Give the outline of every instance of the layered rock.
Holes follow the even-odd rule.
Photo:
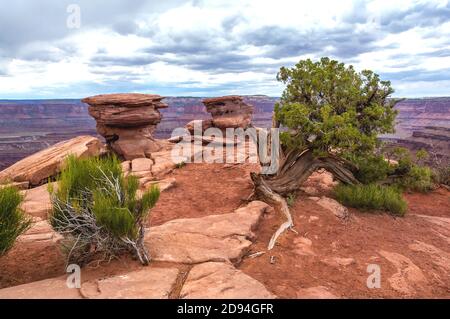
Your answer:
[[[95,96],[83,99],[83,102],[89,104],[89,114],[97,121],[97,130],[100,135],[104,136],[111,149],[119,155],[128,160],[139,158],[150,158],[150,154],[161,150],[161,144],[152,136],[155,130],[162,117],[159,110],[169,106],[161,101],[165,98],[158,95],[142,94],[109,94]]]
[[[277,297],[269,292],[263,284],[254,279],[227,263],[217,262],[208,262],[194,266],[191,270],[181,291],[181,299],[273,299]]]
[[[90,281],[83,284],[80,290],[81,295],[85,298],[90,299],[168,299],[169,295],[175,284],[179,271],[175,268],[157,268],[149,267],[149,268],[132,272],[122,275]]]
[[[100,155],[104,150],[103,145],[99,139],[91,136],[80,136],[70,140],[61,142],[41,151],[22,160],[11,166],[0,173],[0,184],[2,181],[23,182],[28,182],[32,187],[40,184],[44,181],[60,172],[65,160],[69,154],[78,157],[87,157]]]
[[[200,218],[173,220],[162,225],[153,227],[146,233],[145,241],[148,247],[151,256],[154,261],[182,263],[189,264],[195,264],[212,261],[239,262],[250,247],[255,236],[253,232],[257,227],[268,207],[264,202],[254,201],[230,214],[212,215]]]
[[[222,97],[212,98],[203,100],[203,103],[212,117],[212,122],[213,126],[221,129],[232,128],[246,128],[250,125],[254,107],[244,102],[243,98],[239,96],[226,96]]]

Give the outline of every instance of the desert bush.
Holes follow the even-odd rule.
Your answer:
[[[388,176],[394,170],[391,166],[388,161],[386,161],[382,155],[368,155],[366,156],[354,157],[350,159],[359,169],[355,172],[355,176],[362,184],[369,184],[374,183],[385,180]]]
[[[99,260],[109,260],[124,252],[133,252],[143,264],[148,264],[149,258],[144,245],[144,221],[150,210],[156,203],[159,197],[159,189],[155,186],[138,198],[137,193],[139,184],[137,178],[133,176],[124,177],[119,160],[115,157],[78,159],[70,155],[57,182],[56,190],[50,188],[53,209],[49,219],[53,229],[64,236],[63,246],[68,256],[68,262],[73,263],[85,264],[95,258]]]
[[[397,183],[402,189],[407,190],[421,192],[427,192],[431,191],[434,187],[433,176],[433,171],[428,166],[423,166],[413,165],[409,171],[403,176],[399,179]]]
[[[439,166],[434,169],[434,173],[433,178],[435,182],[435,183],[444,185],[449,186],[450,186],[450,166]]]
[[[398,164],[393,172],[395,184],[404,190],[423,192],[431,191],[434,187],[434,174],[432,169],[428,166],[419,164],[413,161],[410,151],[404,148],[398,148],[395,150],[398,160]],[[428,156],[426,152],[421,150],[422,151],[417,152],[416,156],[420,162],[421,161]]]
[[[19,207],[24,197],[19,193],[18,189],[14,187],[5,186],[0,188],[0,256],[5,254],[13,245],[18,236],[25,232],[31,226],[31,219],[22,212]]]
[[[372,184],[367,185],[338,185],[334,191],[336,199],[344,205],[365,210],[379,210],[388,211],[396,215],[403,216],[407,208],[406,202],[402,199],[401,192],[394,187],[383,186]]]

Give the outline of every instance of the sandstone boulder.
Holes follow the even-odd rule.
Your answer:
[[[318,287],[313,287],[301,289],[297,292],[297,298],[300,299],[338,299],[339,297],[330,292],[329,289],[323,286],[316,286]]]
[[[21,209],[26,213],[34,217],[38,217],[43,219],[47,219],[47,216],[51,209],[51,204],[50,195],[48,191],[48,184],[45,184],[38,187],[32,189],[21,191],[24,196],[24,200],[21,205]]]
[[[410,296],[414,295],[416,293],[416,289],[422,284],[427,282],[427,280],[423,273],[421,269],[416,265],[407,257],[398,253],[381,250],[379,254],[385,258],[394,265],[397,271],[388,279],[390,286],[395,290],[403,294]]]
[[[103,144],[97,138],[90,136],[80,136],[70,140],[61,142],[28,157],[14,164],[0,173],[0,181],[28,182],[33,186],[38,185],[50,177],[59,173],[68,155],[74,155],[78,157],[84,157],[97,156],[104,152]]]
[[[192,267],[181,291],[180,297],[184,299],[272,299],[277,297],[266,289],[264,285],[229,264],[220,262],[209,262]]]
[[[152,259],[156,261],[176,262],[180,263],[193,264],[211,261],[227,261],[238,262],[248,250],[251,245],[255,235],[253,231],[259,223],[268,206],[267,204],[255,200],[245,207],[238,209],[233,213],[218,215],[212,215],[200,218],[173,220],[159,226],[151,227],[146,233],[146,242]]]
[[[347,218],[349,214],[348,209],[335,200],[324,196],[320,198],[316,197],[310,197],[309,199],[313,200],[314,201],[320,206],[331,212],[337,217],[343,219]]]
[[[178,274],[178,269],[174,268],[160,268],[148,267],[147,269],[131,272],[126,274],[98,280],[90,281],[82,284],[80,292],[83,297],[89,299],[168,299],[170,293],[176,281]]]
[[[222,97],[212,98],[203,100],[203,104],[205,105],[207,110],[212,116],[212,120],[213,126],[221,129],[232,128],[246,128],[250,125],[254,107],[245,103],[242,97],[238,96],[226,96]]]
[[[0,299],[80,299],[82,298],[77,289],[70,289],[67,285],[67,276],[62,276],[57,278],[48,279],[31,283],[13,287],[2,289],[0,289]]]
[[[161,114],[158,110],[169,106],[161,101],[165,98],[158,95],[142,94],[108,94],[90,97],[82,100],[85,103],[89,104],[89,114],[97,121],[97,130],[100,135],[104,136],[112,150],[127,160],[132,160],[136,158],[149,158],[151,153],[161,150],[162,146],[153,136],[156,126],[161,120]]]
[[[193,136],[194,134],[195,127],[197,127],[201,128],[200,133],[204,132],[204,131],[213,126],[213,121],[211,120],[194,120],[185,125],[185,127]]]
[[[131,161],[131,172],[136,173],[134,172],[151,171],[152,165],[153,165],[153,161],[151,159],[147,158],[138,158]]]

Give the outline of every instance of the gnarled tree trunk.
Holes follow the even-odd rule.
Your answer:
[[[278,237],[285,231],[294,227],[293,220],[284,196],[297,191],[313,172],[319,169],[325,169],[334,175],[335,178],[346,184],[357,184],[359,183],[353,175],[351,170],[352,164],[331,154],[327,156],[315,157],[312,150],[307,149],[303,151],[294,150],[288,153],[285,157],[280,160],[280,166],[276,175],[265,175],[252,173],[251,177],[255,187],[253,197],[257,198],[266,202],[286,217],[286,222],[282,224],[273,236],[267,250],[271,250],[274,246]]]

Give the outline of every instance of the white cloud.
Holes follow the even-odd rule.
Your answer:
[[[114,89],[144,90],[154,88],[171,88],[173,95],[191,93],[203,95],[266,93],[279,96],[283,87],[274,80],[279,67],[292,65],[302,58],[316,58],[327,55],[355,65],[358,69],[368,68],[391,77],[399,95],[448,95],[447,85],[450,77],[444,70],[450,70],[450,9],[448,1],[393,0],[388,5],[382,0],[362,1],[357,0],[331,1],[322,0],[308,1],[269,0],[251,1],[197,1],[166,3],[162,6],[156,6],[153,1],[140,0],[140,10],[126,7],[118,0],[109,6],[110,19],[94,19],[103,12],[88,4],[81,5],[82,17],[87,17],[79,30],[42,33],[32,37],[19,32],[30,32],[20,19],[6,19],[10,30],[19,29],[16,39],[6,36],[4,27],[0,32],[0,41],[6,41],[0,48],[0,96],[36,96],[61,97],[85,93],[85,87],[91,85],[95,90]],[[48,15],[48,24],[42,30],[51,29],[52,16]],[[120,22],[120,29],[115,27],[114,21]],[[16,8],[11,11],[17,14],[21,11]],[[12,44],[12,40],[23,41]]]

